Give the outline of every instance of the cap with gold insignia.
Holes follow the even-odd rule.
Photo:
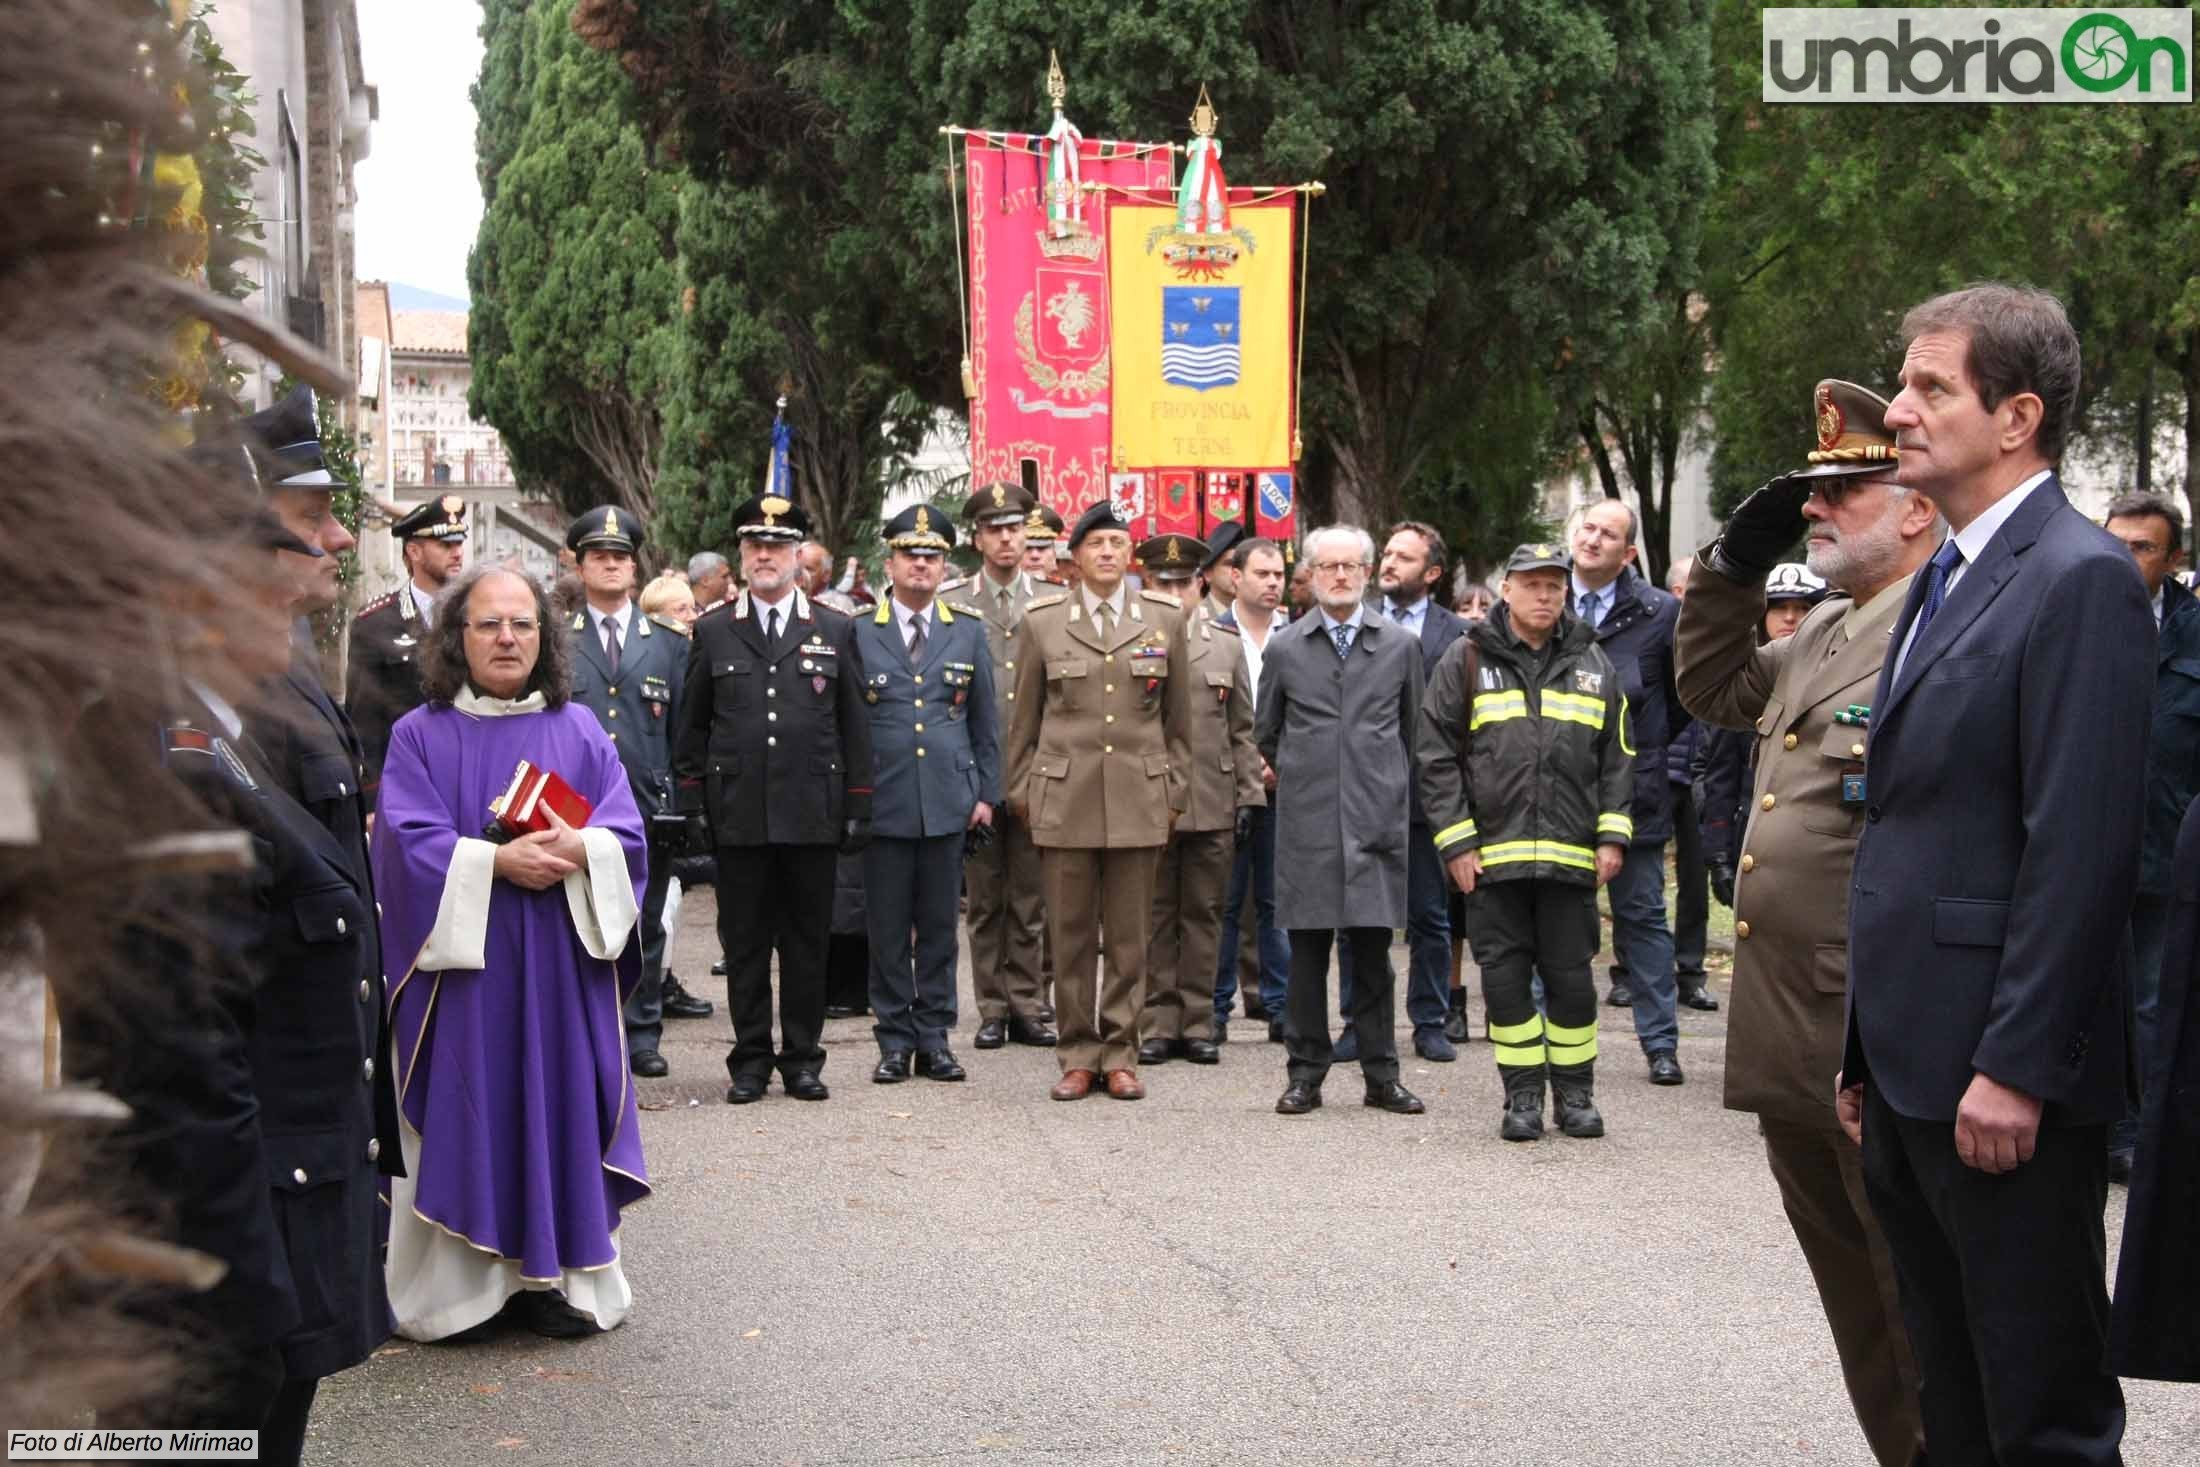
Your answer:
[[[1520,572],[1541,569],[1570,570],[1570,559],[1563,545],[1549,542],[1531,542],[1518,545],[1508,558],[1504,570],[1507,576]]]
[[[602,549],[634,554],[646,536],[641,521],[629,511],[622,511],[614,506],[598,506],[575,519],[569,527],[565,539],[565,547],[579,554],[590,549]]]
[[[258,471],[268,487],[335,488],[336,481],[327,470],[320,436],[315,395],[310,387],[300,384],[274,406],[246,416],[241,422]]]
[[[800,507],[780,494],[765,493],[749,499],[734,512],[733,520],[737,537],[771,543],[798,543],[807,538],[811,525],[809,517]]]
[[[1137,555],[1147,576],[1158,582],[1178,582],[1192,579],[1208,561],[1207,545],[1196,538],[1178,533],[1167,533],[1148,538],[1137,546]]]
[[[395,521],[391,527],[392,535],[400,541],[416,539],[446,541],[462,541],[466,538],[465,501],[458,495],[442,495],[412,509]]]
[[[1802,563],[1786,562],[1775,566],[1765,580],[1765,598],[1768,603],[1787,600],[1799,600],[1814,603],[1827,594],[1827,583]]]
[[[1128,534],[1131,528],[1130,522],[1119,512],[1112,500],[1103,498],[1084,511],[1069,534],[1067,543],[1073,552],[1080,546],[1085,537],[1097,530],[1115,530]]]
[[[1247,531],[1243,522],[1239,520],[1224,520],[1219,523],[1205,542],[1205,555],[1201,570],[1205,570],[1226,556],[1247,537]]]
[[[1003,481],[996,481],[976,489],[963,505],[962,516],[976,526],[985,527],[1024,522],[1035,505],[1032,496],[1019,484]]]
[[[1026,545],[1054,543],[1060,539],[1066,528],[1064,520],[1058,512],[1045,505],[1033,505],[1026,520]]]
[[[942,555],[955,544],[955,529],[947,518],[923,503],[906,508],[883,526],[882,535],[889,549],[917,555]]]
[[[1789,477],[1809,479],[1871,475],[1892,476],[1899,458],[1894,436],[1884,425],[1890,402],[1867,388],[1837,378],[1818,381],[1813,393],[1816,447],[1805,456],[1810,466]]]

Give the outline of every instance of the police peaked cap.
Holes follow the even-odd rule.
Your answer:
[[[888,548],[910,553],[943,554],[955,544],[955,529],[948,519],[923,503],[906,508],[883,527],[882,533]]]
[[[1147,575],[1159,581],[1179,581],[1191,579],[1210,561],[1206,544],[1192,536],[1176,533],[1167,533],[1149,538],[1137,546],[1137,555]]]
[[[1768,603],[1789,600],[1801,600],[1814,603],[1827,595],[1827,583],[1800,562],[1784,562],[1774,567],[1767,577],[1765,585],[1765,598]]]
[[[962,511],[963,517],[979,527],[1022,522],[1034,507],[1033,497],[1019,484],[999,480],[978,488],[966,500]]]
[[[1531,542],[1518,545],[1505,562],[1504,574],[1508,576],[1520,572],[1542,569],[1571,570],[1571,563],[1565,546],[1552,542]]]
[[[614,506],[598,506],[572,521],[565,538],[565,547],[579,555],[589,549],[604,549],[633,554],[647,537],[642,522],[629,511],[622,511]]]
[[[456,494],[445,494],[413,508],[394,522],[391,528],[393,536],[399,540],[416,540],[462,541],[466,538],[465,501]]]
[[[1119,512],[1114,503],[1108,499],[1101,499],[1083,512],[1068,536],[1068,546],[1073,551],[1079,547],[1085,537],[1096,530],[1115,530],[1129,533],[1131,525]]]
[[[320,435],[315,394],[311,388],[300,384],[275,405],[242,418],[247,445],[266,484],[271,487],[334,488],[337,482],[327,471]]]
[[[765,493],[753,497],[740,506],[733,515],[736,537],[772,543],[797,543],[809,537],[811,520],[802,509],[784,496],[774,493]]]

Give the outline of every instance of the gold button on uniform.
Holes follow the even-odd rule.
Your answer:
[[[921,708],[924,706],[923,699],[919,698],[913,699],[913,707]]]
[[[1787,750],[1793,750],[1797,748],[1799,740],[1797,735],[1790,733],[1783,738],[1783,748]]]
[[[1104,692],[1111,693],[1115,691],[1115,685],[1111,683],[1104,685]]]
[[[767,747],[776,747],[776,736],[767,736]]]
[[[767,711],[767,722],[776,722],[776,711]]]
[[[371,1082],[374,1074],[374,1061],[369,1058],[364,1060],[362,1065],[363,1077],[365,1081]]]
[[[308,1180],[308,1174],[303,1168],[295,1169],[292,1174],[294,1182],[300,1185],[304,1185]]]
[[[1746,854],[1741,858],[1740,869],[1745,874],[1754,871],[1755,863],[1753,854]]]
[[[1750,935],[1750,928],[1747,920],[1738,920],[1735,924],[1735,933],[1738,939],[1747,939]]]
[[[1861,743],[1856,743],[1851,746],[1851,756],[1858,758],[1862,758],[1865,753],[1865,745]]]
[[[362,1003],[368,1003],[371,998],[371,980],[362,979],[359,985],[359,998]]]
[[[607,712],[607,717],[613,719],[618,717],[618,709],[609,709]]]
[[[923,732],[925,726],[920,722],[914,724],[914,732]]]
[[[917,757],[924,757],[926,752],[922,746],[918,746],[915,751]]]
[[[335,929],[340,936],[346,934],[347,930],[347,923],[345,917],[337,916],[335,924]]]
[[[1112,754],[1113,750],[1112,744],[1104,744],[1103,749],[1103,753]]]
[[[366,1151],[366,1158],[370,1163],[379,1159],[379,1139],[370,1138]]]
[[[777,688],[767,688],[767,697],[776,697]]]
[[[1113,660],[1112,654],[1104,654],[1103,663],[1112,664]]]
[[[1774,794],[1768,793],[1762,798],[1761,805],[1763,809],[1769,811],[1775,807],[1776,800]]]
[[[1104,723],[1111,724],[1116,721],[1115,715],[1110,714],[1104,716]]]

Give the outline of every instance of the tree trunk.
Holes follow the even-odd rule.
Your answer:
[[[2200,526],[2200,334],[2188,339],[2182,363],[2185,394],[2185,475],[2184,490],[2188,504],[2188,520]]]
[[[2137,413],[2135,452],[2135,491],[2146,494],[2152,490],[2152,436],[2154,429],[2154,359],[2150,356],[2147,362]]]

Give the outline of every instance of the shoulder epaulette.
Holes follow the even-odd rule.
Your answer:
[[[1027,602],[1024,609],[1027,613],[1065,603],[1070,599],[1067,592],[1063,592],[1033,599]]]
[[[948,602],[948,606],[956,615],[965,616],[975,619],[982,620],[982,613],[974,607],[958,602]]]
[[[362,605],[356,615],[362,617],[386,609],[395,603],[398,591],[390,591]]]
[[[937,594],[943,596],[948,592],[962,589],[970,583],[968,577],[960,577],[945,583],[938,588]]]
[[[852,620],[850,614],[816,600],[812,599],[809,604],[813,614],[821,619],[825,616],[837,617],[846,620]]]
[[[1182,602],[1174,596],[1142,588],[1140,594],[1142,599],[1148,602],[1169,607],[1180,612],[1184,610]]]
[[[666,629],[684,636],[692,636],[690,627],[674,618],[657,613],[647,613],[649,620]]]
[[[1211,616],[1203,617],[1203,625],[1230,635],[1240,635],[1240,627],[1234,622],[1224,622]]]
[[[1039,583],[1066,587],[1068,583],[1065,578],[1055,575],[1040,573],[1031,576],[1031,579]]]

